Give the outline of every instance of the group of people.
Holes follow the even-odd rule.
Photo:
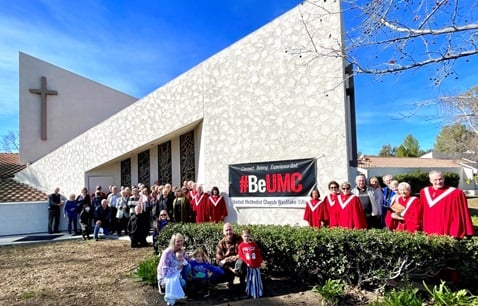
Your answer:
[[[394,181],[392,175],[383,176],[384,189],[376,177],[370,178],[368,187],[365,175],[357,175],[354,189],[349,182],[341,182],[331,181],[328,185],[329,193],[321,200],[319,190],[315,189],[311,192],[311,198],[307,202],[303,218],[313,227],[340,227],[352,229],[385,228],[390,230],[414,232],[421,231],[430,235],[447,235],[457,238],[462,238],[472,236],[474,232],[466,197],[463,191],[457,188],[445,185],[443,174],[438,171],[430,171],[429,178],[431,185],[420,190],[419,197],[412,195],[412,188],[409,183]]]
[[[59,221],[61,209],[63,206],[64,217],[68,219],[68,230],[70,234],[79,234],[78,223],[81,228],[81,233],[84,239],[90,239],[89,234],[93,231],[93,236],[97,241],[100,230],[106,235],[113,234],[120,236],[124,234],[131,236],[131,247],[141,247],[147,245],[146,238],[150,232],[150,228],[154,229],[153,239],[168,222],[223,222],[227,214],[226,203],[218,188],[214,187],[208,192],[204,192],[204,187],[192,181],[185,181],[182,187],[174,187],[170,184],[160,185],[154,183],[150,188],[139,182],[137,186],[125,187],[109,186],[109,193],[104,193],[101,186],[97,186],[95,192],[90,195],[85,186],[77,197],[72,193],[67,200],[63,202],[58,187],[49,197],[49,214],[48,227],[49,233],[58,232]]]
[[[259,248],[256,242],[252,240],[250,229],[244,229],[241,236],[235,234],[231,223],[224,223],[223,228],[223,237],[217,244],[215,257],[216,263],[212,264],[203,249],[198,248],[191,254],[186,254],[184,247],[184,236],[178,232],[171,237],[169,247],[162,252],[157,269],[157,275],[159,292],[163,294],[167,305],[174,305],[176,301],[186,297],[185,289],[189,296],[199,296],[208,297],[210,293],[210,288],[220,282],[227,282],[230,289],[234,287],[233,281],[237,275],[240,280],[240,290],[243,297],[251,297],[256,298],[262,296],[263,290],[260,269],[263,259]]]

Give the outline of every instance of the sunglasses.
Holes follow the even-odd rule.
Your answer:
[[[338,189],[338,186],[330,186],[329,189]]]
[[[160,214],[160,216],[168,216],[165,214]]]
[[[352,188],[348,187],[343,187],[340,189],[345,190],[349,190]]]

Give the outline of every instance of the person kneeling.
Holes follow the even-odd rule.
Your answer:
[[[140,204],[135,207],[135,214],[131,216],[128,222],[128,232],[130,237],[131,243],[131,248],[143,247],[148,246],[146,239],[149,233],[149,220],[147,217],[147,215],[142,213]]]

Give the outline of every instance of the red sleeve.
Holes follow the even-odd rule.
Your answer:
[[[324,222],[329,220],[329,217],[327,205],[327,201],[325,200],[323,200],[319,207],[320,211],[319,216],[321,221],[325,221]]]
[[[457,189],[455,192],[456,194],[455,196],[456,200],[452,202],[455,204],[452,210],[453,219],[450,225],[450,230],[449,232],[451,236],[456,237],[462,238],[465,236],[473,236],[474,230],[471,218],[469,211],[466,197],[463,191]]]
[[[365,215],[363,211],[362,205],[359,198],[355,196],[355,202],[354,225],[354,229],[367,229],[367,223]]]
[[[404,219],[406,230],[411,233],[421,230],[422,214],[422,204],[419,198],[417,198],[410,204],[410,206],[405,214]]]
[[[245,262],[246,262],[246,260],[245,256],[243,252],[243,243],[240,243],[238,247],[238,257]]]
[[[306,203],[303,219],[304,220],[308,222],[309,226],[310,226],[312,222],[311,217],[311,211],[309,206],[308,203]]]

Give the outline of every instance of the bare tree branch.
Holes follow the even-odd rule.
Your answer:
[[[427,66],[438,65],[437,74],[433,79],[436,84],[453,74],[453,67],[456,61],[476,55],[478,51],[478,21],[475,17],[478,13],[478,0],[461,1],[457,0],[424,0],[418,1],[398,0],[376,0],[372,1],[352,0],[341,0],[342,12],[330,12],[322,1],[310,0],[306,1],[321,9],[322,13],[316,14],[314,18],[303,19],[303,24],[312,43],[307,47],[297,47],[293,53],[315,53],[318,57],[326,56],[341,57],[349,63],[353,64],[356,73],[373,74],[378,75],[398,73]],[[338,41],[331,42],[332,37],[318,37],[311,33],[308,26],[309,22],[321,22],[325,15],[342,13],[346,24],[345,45]],[[327,48],[323,46],[333,46],[333,50]]]

